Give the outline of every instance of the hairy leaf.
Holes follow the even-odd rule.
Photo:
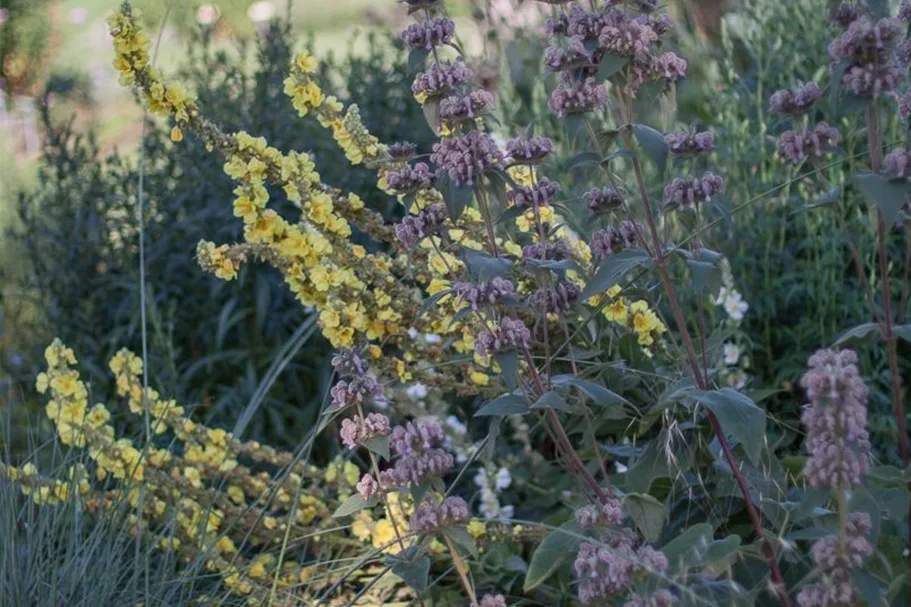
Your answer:
[[[694,398],[708,408],[717,418],[725,434],[730,435],[742,445],[748,456],[755,465],[758,461],[765,437],[766,417],[765,411],[757,406],[751,399],[744,394],[729,388],[723,388],[715,391],[697,391],[693,393]]]
[[[582,541],[580,534],[581,530],[577,522],[573,520],[566,523],[546,536],[533,553],[524,582],[524,591],[529,592],[541,584],[549,577],[567,560],[576,552]]]

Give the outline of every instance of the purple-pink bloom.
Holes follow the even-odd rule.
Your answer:
[[[700,132],[682,131],[665,135],[665,141],[671,154],[677,156],[685,157],[694,156],[715,150],[714,137],[713,133],[709,131]]]
[[[433,47],[450,43],[456,26],[453,21],[445,17],[432,17],[423,22],[409,25],[401,34],[401,39],[406,46],[413,48],[423,48],[430,51]]]
[[[344,445],[350,449],[356,448],[358,444],[366,440],[379,436],[384,436],[390,432],[390,423],[388,417],[379,413],[370,413],[363,419],[357,414],[353,418],[345,419],[341,422],[340,436]]]
[[[794,116],[800,115],[810,110],[822,96],[822,92],[818,85],[814,82],[810,82],[805,84],[800,84],[792,90],[784,89],[778,91],[772,94],[769,100],[769,112]]]
[[[525,350],[529,347],[531,332],[520,319],[512,319],[504,316],[500,322],[498,327],[480,332],[475,341],[475,352],[484,360],[488,360],[491,354],[511,349]]]
[[[434,145],[431,159],[437,166],[437,175],[446,174],[458,186],[474,184],[474,180],[490,168],[502,165],[504,159],[502,154],[490,136],[480,131],[474,130],[459,137],[443,139]]]
[[[447,94],[458,86],[470,81],[473,76],[472,71],[466,66],[462,57],[458,57],[453,63],[443,63],[433,62],[425,72],[418,73],[412,85],[412,92],[416,95],[422,94],[431,97]]]
[[[809,456],[804,469],[804,475],[811,486],[841,489],[852,487],[861,483],[869,468],[870,442],[866,427],[868,391],[856,365],[858,356],[851,350],[834,351],[829,349],[816,352],[809,360],[809,368],[800,383],[805,388],[809,402],[802,413],[801,420],[807,431],[806,443]]]
[[[571,78],[565,78],[553,92],[549,100],[549,108],[561,117],[574,114],[579,114],[603,107],[607,100],[607,92],[603,85],[596,82],[594,78],[588,78],[584,80],[575,80]]]
[[[538,137],[525,138],[519,137],[509,140],[506,145],[506,153],[513,162],[523,164],[536,164],[544,160],[547,156],[553,152],[553,141],[546,137]]]
[[[709,201],[715,196],[725,192],[725,182],[723,178],[711,172],[705,172],[702,177],[686,179],[678,178],[665,187],[664,194],[665,207],[671,210],[682,208],[694,209],[700,203]]]
[[[883,173],[894,179],[904,179],[911,176],[911,154],[907,149],[903,148],[897,148],[889,152],[885,157],[883,163]]]
[[[837,129],[829,126],[826,122],[820,122],[811,130],[796,131],[792,130],[784,132],[779,138],[777,144],[779,155],[793,164],[799,164],[809,157],[821,157],[828,147],[837,145],[840,139],[840,135]]]

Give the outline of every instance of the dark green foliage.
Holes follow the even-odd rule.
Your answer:
[[[195,262],[195,247],[202,238],[221,244],[242,240],[240,221],[232,216],[232,181],[222,170],[224,161],[188,134],[180,145],[169,142],[170,124],[148,123],[142,161],[144,165],[145,243],[151,385],[230,428],[248,405],[279,351],[309,317],[273,270],[253,264],[243,269],[237,281],[227,283],[204,273]],[[53,124],[45,111],[46,145],[37,189],[20,197],[18,208],[21,225],[10,241],[22,261],[16,287],[3,289],[6,331],[16,331],[16,348],[2,354],[4,367],[29,391],[44,347],[55,334],[98,365],[121,347],[141,351],[138,233],[139,160],[132,154],[116,153],[103,159],[92,137],[75,132],[71,123]],[[281,150],[312,150],[324,181],[361,194],[367,204],[391,218],[400,211],[398,203],[375,188],[375,175],[363,168],[352,168],[327,132],[312,117],[298,118],[282,88],[294,50],[289,27],[275,25],[252,48],[241,46],[237,55],[214,51],[206,34],[193,39],[182,81],[197,91],[202,111],[229,131],[242,130],[264,137]],[[366,54],[325,61],[320,79],[344,101],[357,103],[368,126],[382,141],[413,140],[426,153],[431,136],[418,105],[410,101],[410,77],[400,55],[383,39],[370,37]],[[312,423],[329,385],[328,344],[315,335],[296,343],[285,368],[252,419],[245,436],[266,439],[277,447],[294,444]],[[276,208],[291,218],[298,216],[279,189],[269,190]],[[98,385],[108,385],[108,370],[95,366],[88,377]],[[28,310],[43,311],[29,318]]]

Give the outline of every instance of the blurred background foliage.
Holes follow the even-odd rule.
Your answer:
[[[823,76],[807,67],[827,65],[826,46],[832,34],[824,18],[827,0],[674,1],[682,52],[689,59],[690,75],[677,92],[681,121],[713,129],[724,163],[729,208],[742,207],[712,245],[727,254],[733,265],[734,282],[750,306],[743,330],[750,337],[752,387],[780,389],[763,403],[787,425],[798,419],[802,401],[797,384],[809,352],[833,343],[844,330],[867,320],[867,307],[842,233],[852,234],[872,268],[868,218],[862,205],[852,206],[841,227],[832,212],[804,208],[817,202],[776,157],[773,137],[785,127],[766,112],[770,92]],[[84,5],[86,23],[102,19],[111,2],[4,2],[3,66],[32,65],[16,79],[4,66],[4,85],[11,95],[32,92],[46,105],[41,114],[43,142],[36,178],[22,178],[28,171],[10,170],[10,152],[4,149],[0,219],[3,219],[0,361],[7,378],[7,394],[28,401],[41,350],[53,335],[59,335],[88,362],[104,360],[121,346],[140,349],[136,226],[139,162],[133,142],[140,140],[135,104],[121,97],[116,102],[99,103],[107,97],[104,81],[78,68],[78,55],[85,52],[85,36],[61,36],[55,43],[51,23],[70,17],[76,5]],[[202,415],[230,428],[250,404],[262,404],[246,435],[290,447],[310,424],[329,384],[326,344],[307,333],[306,320],[276,275],[264,267],[246,266],[238,282],[222,283],[198,270],[192,252],[201,238],[230,243],[239,237],[239,223],[227,220],[230,183],[218,160],[191,138],[171,145],[163,125],[148,122],[143,156],[152,384],[185,403],[198,403]],[[410,78],[404,55],[387,34],[351,36],[350,22],[395,29],[405,12],[379,11],[359,0],[331,4],[291,3],[290,18],[256,29],[247,15],[252,2],[226,2],[216,25],[199,28],[182,5],[169,15],[160,58],[198,92],[201,107],[227,129],[262,134],[280,149],[305,148],[314,152],[326,181],[367,195],[368,203],[392,219],[398,210],[376,190],[366,171],[349,168],[326,132],[311,120],[298,120],[281,91],[297,31],[310,30],[308,41],[324,60],[322,76],[343,100],[359,104],[369,127],[384,141],[411,140],[426,152],[432,138],[419,106],[409,98]],[[480,79],[497,92],[505,124],[552,125],[545,92],[553,87],[539,68],[545,44],[536,28],[489,27],[475,46],[483,47],[488,60],[475,66]],[[870,347],[863,366],[874,381],[871,428],[886,459],[894,456],[885,364]],[[65,60],[49,67],[35,40],[51,40]],[[158,25],[166,3],[143,3],[149,23]],[[551,168],[560,171],[571,198],[573,179],[562,164]],[[16,201],[7,186],[17,180],[23,190]],[[846,133],[855,123],[848,114],[838,126]],[[280,376],[266,393],[262,389],[280,366]],[[276,3],[276,18],[288,15],[286,4]],[[105,369],[91,369],[100,386]],[[469,7],[459,7],[462,20],[472,14]],[[907,377],[911,352],[903,358]]]

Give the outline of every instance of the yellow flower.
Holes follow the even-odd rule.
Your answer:
[[[173,142],[178,142],[182,141],[183,137],[183,133],[179,127],[176,126],[171,129],[170,137]]]
[[[477,519],[472,519],[467,526],[467,530],[470,535],[476,540],[482,537],[486,534],[486,527],[485,523]]]
[[[313,73],[318,67],[318,62],[316,58],[306,53],[301,53],[297,58],[295,63],[299,69],[306,73]]]
[[[490,381],[490,377],[486,374],[476,370],[470,372],[470,380],[477,385],[481,386],[485,386],[489,385]]]

